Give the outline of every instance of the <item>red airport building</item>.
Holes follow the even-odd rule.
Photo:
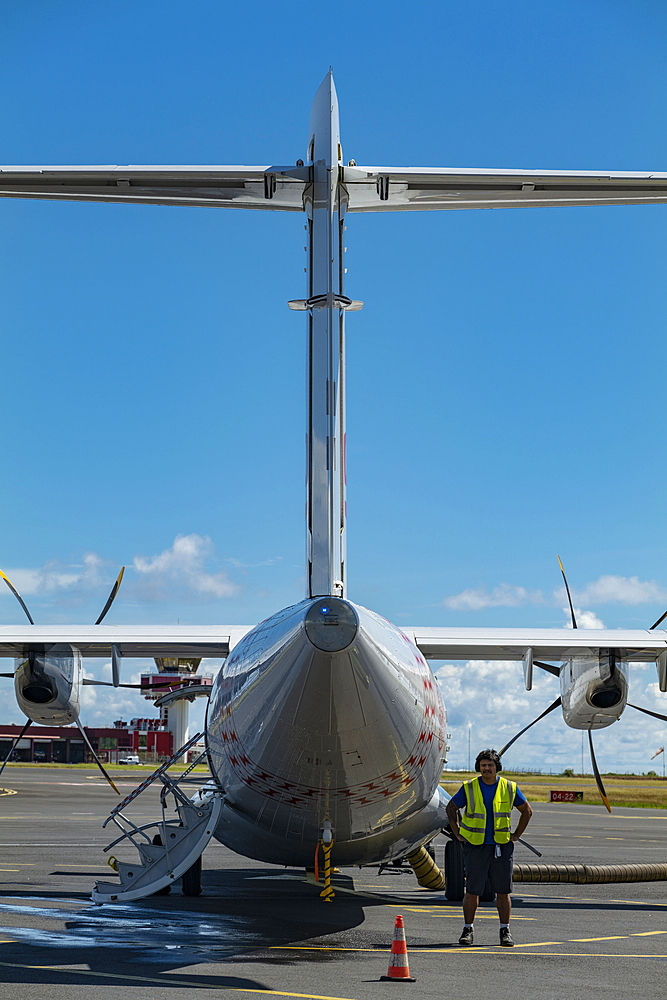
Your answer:
[[[86,732],[94,749],[103,763],[117,763],[119,757],[136,753],[142,761],[153,763],[167,759],[185,742],[184,733],[187,729],[187,700],[168,707],[161,707],[159,717],[134,719],[128,723],[121,720],[114,722],[113,728],[86,728]],[[20,740],[12,755],[12,760],[17,762],[72,763],[94,762],[77,726],[55,727],[32,725]],[[209,687],[212,683],[212,675],[177,672],[167,670],[168,661],[159,661],[161,672],[141,675],[141,687],[146,700],[154,701],[173,689],[194,685]],[[4,760],[22,729],[21,725],[0,725],[0,762]],[[174,746],[174,733],[180,741]],[[195,660],[195,670],[201,661]]]
[[[153,762],[168,758],[173,752],[173,734],[166,728],[167,720],[158,718],[145,719],[134,719],[129,722],[117,721],[112,728],[87,728],[86,732],[94,749],[103,762],[114,763],[125,754],[138,754],[141,759]],[[92,762],[91,756],[77,727],[49,727],[32,725],[17,746],[11,760],[25,762],[44,762],[75,763]],[[19,725],[0,725],[0,761],[4,760],[23,727]]]

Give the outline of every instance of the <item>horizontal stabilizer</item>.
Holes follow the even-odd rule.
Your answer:
[[[306,183],[297,170],[260,166],[112,166],[67,167],[7,166],[0,168],[0,197],[27,198],[201,207],[205,206],[285,211],[303,211],[303,194]]]
[[[474,209],[645,204],[667,202],[667,172],[614,172],[451,168],[354,166],[343,168],[343,182],[349,195],[348,212],[449,210],[454,209]]]

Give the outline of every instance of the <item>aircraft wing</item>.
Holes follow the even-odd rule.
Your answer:
[[[667,172],[617,172],[447,168],[358,167],[343,167],[343,180],[349,196],[348,212],[404,211],[545,207],[564,207],[606,205],[629,205],[667,202]]]
[[[522,660],[527,650],[532,647],[534,659],[560,661],[592,649],[606,648],[618,650],[621,660],[629,662],[653,662],[667,652],[667,631],[663,630],[441,628],[428,627],[402,627],[402,631],[417,645],[427,660]],[[61,643],[74,645],[84,657],[110,658],[113,644],[118,646],[121,657],[225,657],[253,626],[120,626],[102,625],[0,626],[0,657],[19,657],[36,645]]]
[[[0,657],[23,657],[29,649],[41,644],[49,645],[62,643],[75,646],[84,657],[111,658],[113,646],[118,646],[120,657],[226,657],[230,651],[253,626],[115,626],[111,625],[61,626],[26,626],[0,626]]]
[[[518,629],[401,627],[402,631],[416,644],[426,659],[439,660],[522,660],[528,650],[532,648],[534,660],[559,661],[585,654],[588,649],[616,649],[621,660],[628,662],[654,662],[667,656],[667,630],[579,629]]]
[[[162,205],[205,206],[287,211],[303,211],[303,192],[309,177],[309,168],[258,166],[0,166],[0,197],[87,201]]]

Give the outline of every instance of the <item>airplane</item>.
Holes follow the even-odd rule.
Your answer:
[[[445,827],[447,794],[439,784],[448,748],[445,706],[428,661],[485,659],[523,661],[526,687],[532,687],[533,666],[561,660],[567,666],[559,671],[565,722],[574,728],[597,729],[613,723],[625,706],[625,664],[655,662],[661,691],[667,690],[667,632],[663,630],[518,629],[399,627],[348,599],[346,582],[345,315],[363,308],[344,291],[343,240],[349,214],[369,212],[650,204],[667,202],[667,173],[362,166],[343,160],[336,89],[330,70],[315,95],[311,110],[306,156],[292,165],[238,166],[4,167],[0,172],[0,196],[300,212],[306,215],[308,296],[288,302],[290,309],[305,312],[308,331],[306,565],[306,599],[272,615],[257,626],[0,626],[0,655],[29,658],[34,648],[71,648],[84,657],[112,657],[117,685],[123,657],[224,657],[209,698],[205,729],[208,758],[219,797],[215,818],[205,832],[239,854],[265,862],[308,869],[319,843],[328,844],[336,865],[369,865],[415,853]]]

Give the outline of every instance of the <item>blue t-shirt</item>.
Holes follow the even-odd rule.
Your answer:
[[[486,826],[484,844],[494,844],[493,819],[493,801],[498,783],[498,779],[492,784],[485,783],[480,777],[478,781],[481,789],[486,811]],[[451,800],[458,808],[463,809],[466,807],[466,794],[463,784]],[[517,785],[513,806],[519,806],[527,801]]]

